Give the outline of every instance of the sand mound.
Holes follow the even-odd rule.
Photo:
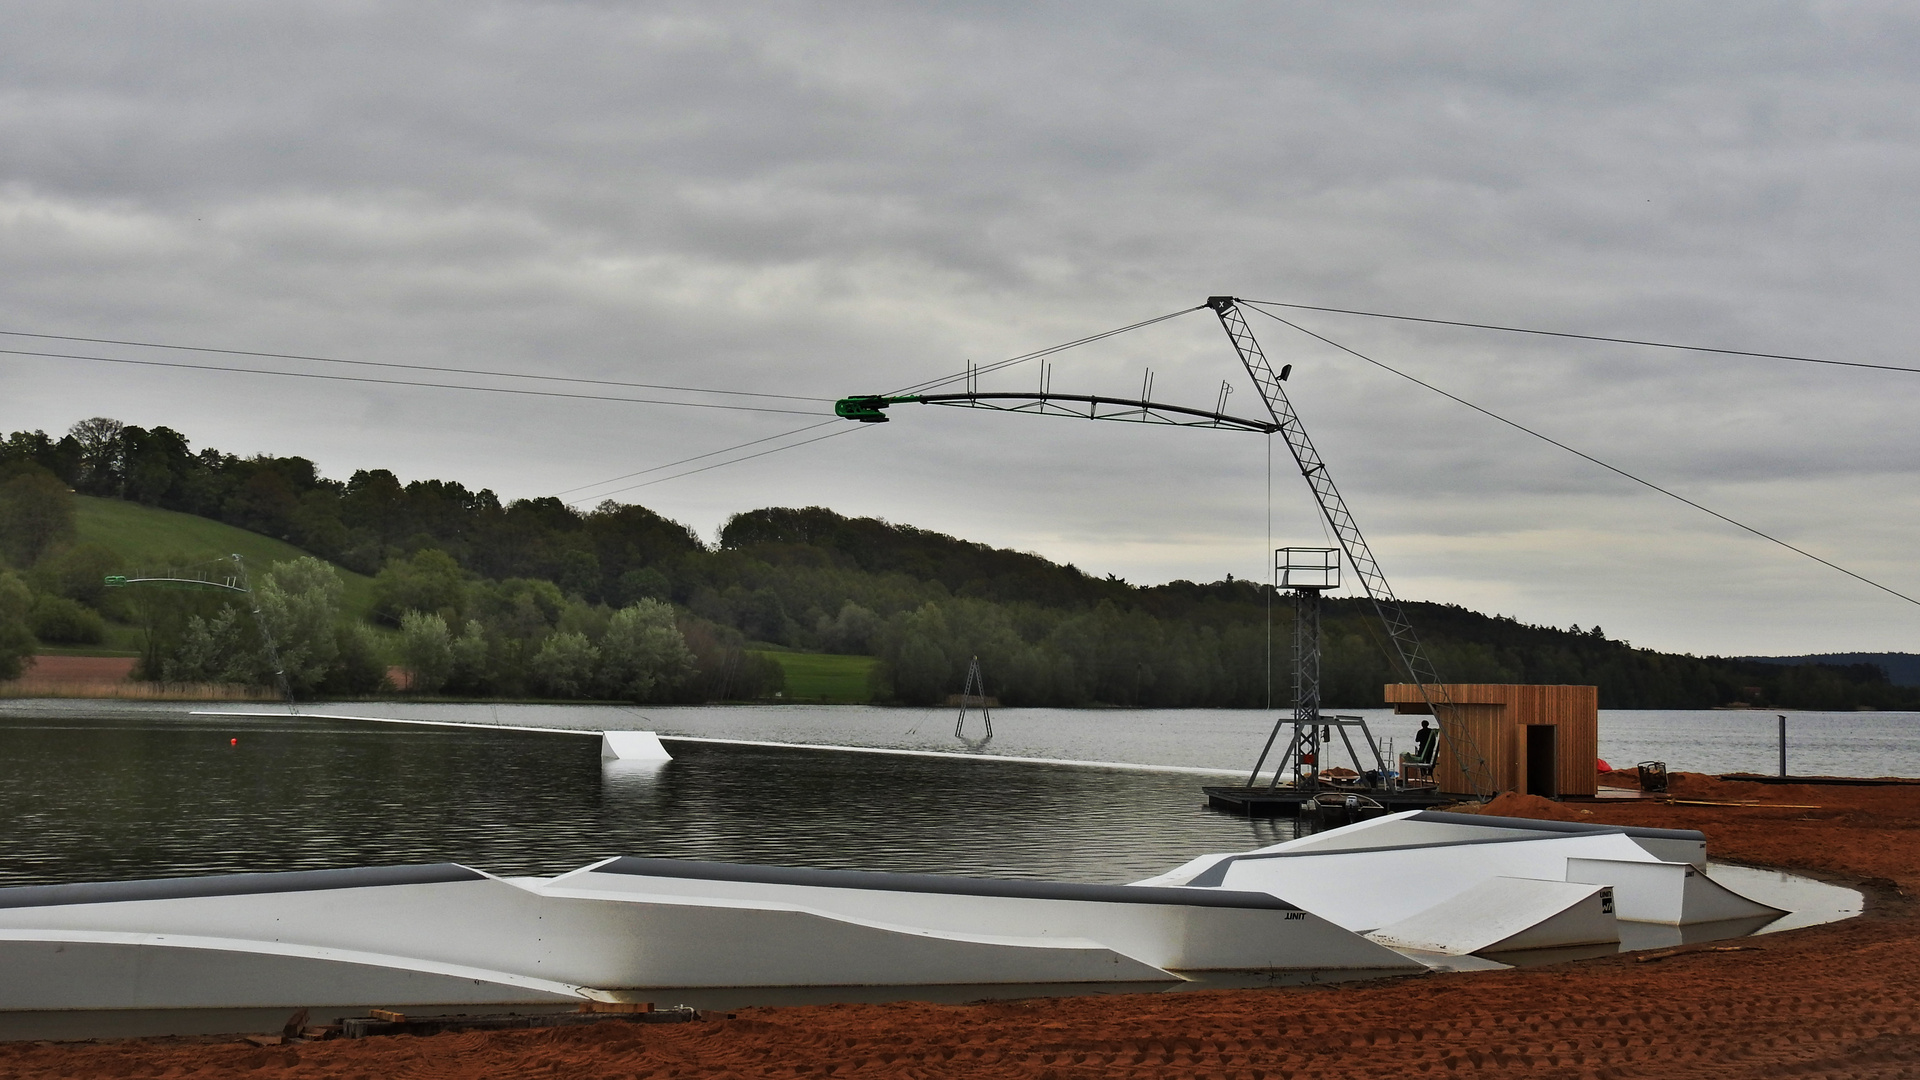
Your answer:
[[[1598,785],[1601,787],[1639,789],[1640,785],[1637,768],[1617,768],[1607,772],[1603,772],[1598,775]]]
[[[1498,816],[1567,821],[1591,821],[1592,811],[1575,808],[1536,795],[1504,792],[1487,804],[1476,807],[1469,805],[1457,808],[1467,812]]]

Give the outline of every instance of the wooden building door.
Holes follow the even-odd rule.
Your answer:
[[[1526,793],[1551,798],[1558,798],[1558,726],[1549,724],[1526,724]]]

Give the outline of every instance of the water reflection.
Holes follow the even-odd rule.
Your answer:
[[[1197,776],[1003,762],[677,743],[673,763],[602,762],[597,740],[527,732],[405,727],[318,720],[195,718],[158,712],[0,719],[0,885],[451,860],[506,874],[556,873],[614,854],[1118,883],[1160,873],[1202,852],[1238,850],[1291,837],[1293,823],[1229,818],[1206,811]]]
[[[1792,917],[1790,911],[1787,916],[1763,915],[1678,926],[1650,923],[1619,923],[1621,942],[1617,951],[1630,951],[1681,946],[1748,936],[1766,929],[1783,918]],[[1721,875],[1717,870],[1711,874],[1719,881]],[[1761,902],[1775,902],[1772,897]]]
[[[665,773],[674,763],[666,761],[631,760],[604,760],[601,767],[601,804],[603,811],[613,816],[649,810],[657,806],[666,795]]]
[[[593,729],[645,729],[687,736],[939,750],[963,749],[953,735],[953,711],[847,706],[721,706],[637,708],[623,706],[444,704],[393,701],[309,706],[304,709],[483,723]],[[977,751],[997,755],[1128,762],[1221,769],[1227,776],[1244,775],[1271,729],[1275,714],[1264,710],[1120,710],[996,709],[995,738]],[[1616,764],[1659,758],[1675,770],[1714,772],[1775,769],[1777,725],[1771,712],[1601,710],[1599,755]],[[1793,713],[1789,714],[1790,766],[1797,773],[1866,776],[1893,775],[1920,776],[1920,713]],[[174,719],[187,710],[176,703],[59,700],[0,700],[0,715],[61,721],[76,718]],[[1366,718],[1375,733],[1404,749],[1419,718],[1375,708],[1341,708]]]
[[[1774,933],[1853,917],[1863,913],[1865,898],[1860,891],[1781,871],[1710,862],[1707,871],[1714,880],[1742,894],[1788,912],[1759,928],[1759,932]]]

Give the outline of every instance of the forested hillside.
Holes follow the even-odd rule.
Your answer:
[[[61,438],[19,431],[0,444],[0,546],[37,607],[57,607],[73,618],[135,617],[111,607],[69,564],[98,569],[31,508],[53,488],[210,518],[283,541],[372,578],[371,631],[355,648],[380,649],[413,674],[413,690],[473,695],[699,700],[766,697],[779,687],[780,673],[752,645],[878,657],[881,698],[924,704],[957,691],[970,658],[979,656],[992,693],[1009,705],[1258,706],[1286,701],[1290,617],[1281,596],[1269,631],[1270,590],[1246,580],[1139,587],[1043,559],[876,519],[851,519],[824,508],[767,508],[735,515],[710,548],[689,529],[642,507],[608,502],[583,513],[553,498],[511,501],[446,480],[403,481],[383,469],[330,480],[309,460],[194,451],[180,433],[89,420]],[[1542,628],[1449,606],[1415,603],[1407,608],[1449,681],[1597,683],[1605,708],[1707,707],[1735,702],[1796,707],[1920,708],[1920,688],[1895,686],[1874,665],[1784,665],[1657,653],[1606,637],[1601,628]],[[1376,706],[1393,673],[1364,600],[1329,599],[1325,622],[1325,696],[1332,706]],[[188,654],[250,649],[242,621],[221,614],[223,601],[201,597],[139,614],[155,632],[147,667],[155,677]],[[314,690],[364,689],[369,661],[354,680],[314,681]],[[210,660],[191,670],[221,678],[221,662]]]
[[[1904,686],[1920,686],[1920,654],[1901,652],[1879,653],[1834,653],[1796,656],[1758,656],[1741,658],[1771,664],[1848,666],[1865,664],[1877,667],[1884,671],[1894,684]]]

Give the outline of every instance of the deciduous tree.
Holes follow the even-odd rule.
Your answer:
[[[601,684],[608,696],[644,702],[666,696],[692,673],[694,659],[678,627],[671,606],[657,600],[642,600],[615,613],[600,644]]]
[[[400,659],[409,676],[409,689],[417,693],[433,693],[446,684],[454,669],[453,642],[445,620],[440,614],[409,611],[401,617]]]
[[[559,632],[548,637],[530,663],[531,674],[536,687],[547,696],[563,698],[581,697],[588,693],[593,683],[595,669],[600,659],[600,651],[592,645],[583,633]]]
[[[18,678],[37,647],[28,622],[33,596],[24,583],[13,573],[0,573],[0,681]]]
[[[0,484],[0,556],[18,568],[27,569],[59,545],[72,539],[75,534],[75,509],[73,496],[65,484],[50,474],[36,467],[30,467]]]
[[[273,640],[286,677],[295,694],[306,695],[327,679],[341,653],[337,633],[342,582],[332,566],[316,558],[304,557],[277,565],[256,588],[263,624]]]

